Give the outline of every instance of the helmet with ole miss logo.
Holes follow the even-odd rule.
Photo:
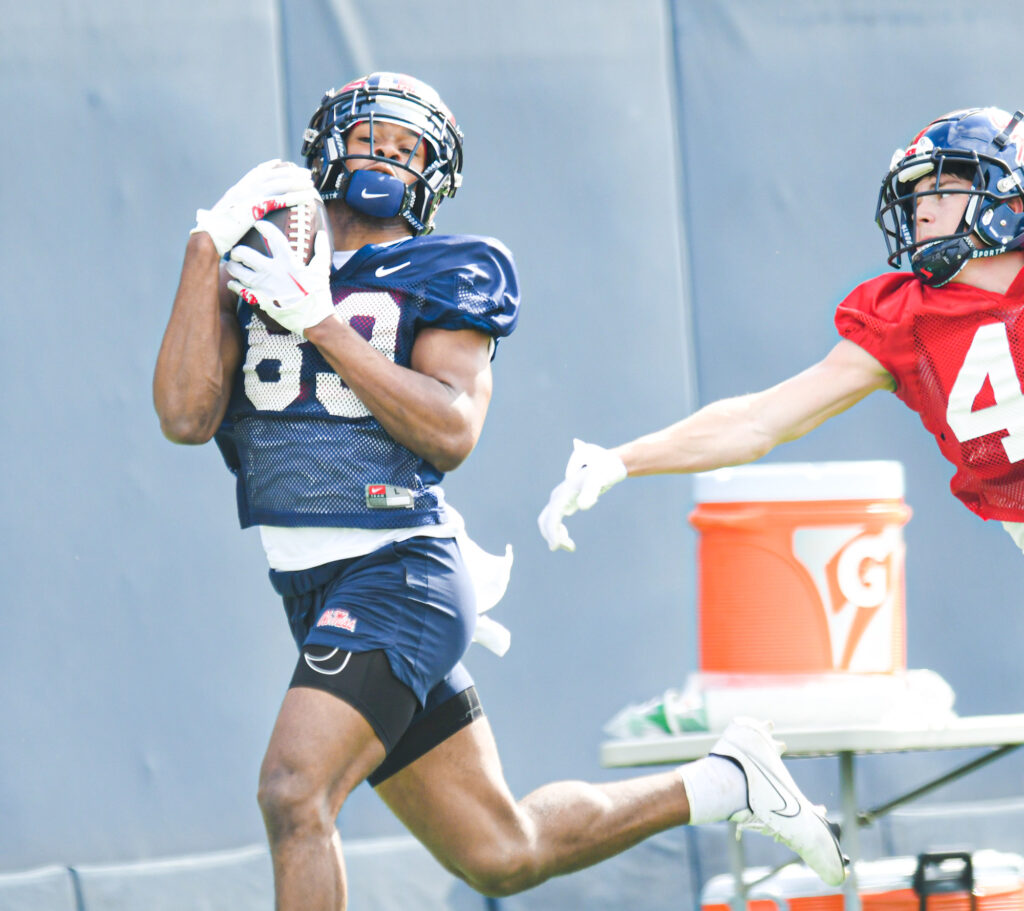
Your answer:
[[[917,134],[907,149],[896,149],[882,185],[876,209],[876,221],[886,238],[889,265],[899,268],[904,254],[908,255],[911,268],[921,281],[936,288],[949,282],[973,258],[992,256],[1024,246],[1024,213],[1014,210],[1011,201],[1024,199],[1024,112],[1011,113],[991,107],[958,110],[938,118]],[[938,187],[942,174],[951,174],[970,182],[970,188],[942,188],[941,195],[960,194],[968,196],[963,218],[957,231],[950,235],[917,241],[915,215],[919,197],[941,193]],[[919,180],[931,176],[926,189],[918,190]]]
[[[449,109],[431,86],[413,77],[393,72],[375,72],[326,93],[304,132],[301,152],[313,176],[313,181],[325,200],[341,199],[361,213],[380,218],[403,217],[417,235],[431,232],[435,213],[444,196],[454,196],[462,181],[463,135]],[[374,138],[375,126],[381,122],[402,126],[419,137],[404,163],[379,155]],[[350,130],[361,122],[369,125],[371,154],[350,155],[345,141]],[[413,175],[411,184],[378,170],[353,169],[348,164],[355,159],[382,162]],[[421,145],[427,150],[422,171],[412,164]]]

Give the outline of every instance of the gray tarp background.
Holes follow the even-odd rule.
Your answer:
[[[515,251],[525,300],[519,330],[499,348],[490,418],[477,452],[446,486],[480,544],[497,553],[510,541],[517,555],[511,588],[494,615],[513,629],[513,649],[503,660],[475,647],[468,658],[499,741],[510,785],[520,794],[552,779],[621,777],[597,764],[602,724],[623,705],[677,685],[696,667],[691,483],[685,477],[636,480],[611,492],[594,512],[571,520],[578,553],[549,554],[534,521],[564,466],[573,436],[608,445],[669,422],[702,402],[771,384],[819,358],[834,341],[833,307],[856,282],[885,269],[883,240],[872,222],[877,187],[892,152],[934,116],[963,105],[1022,106],[1024,91],[1014,69],[1024,31],[1014,0],[985,3],[758,0],[508,2],[327,0],[150,4],[0,1],[0,151],[8,211],[0,226],[6,324],[1,359],[3,601],[0,648],[0,872],[47,864],[109,863],[234,848],[263,840],[255,792],[258,763],[295,656],[255,532],[238,532],[231,480],[214,448],[178,448],[162,440],[150,402],[150,376],[196,206],[207,206],[256,161],[298,155],[298,136],[324,90],[370,68],[408,70],[437,86],[467,132],[465,187],[440,210],[439,231],[495,234]],[[909,666],[934,668],[955,687],[960,714],[1020,711],[1024,694],[1016,659],[1021,636],[1020,555],[1000,528],[977,520],[947,494],[950,471],[913,415],[881,393],[810,437],[772,455],[781,460],[897,458],[905,463],[913,519],[907,529]],[[862,786],[881,798],[952,760],[932,754],[864,762]],[[1020,794],[1021,762],[1011,757],[935,797],[970,799]],[[345,839],[398,835],[402,830],[365,787],[340,818]],[[835,804],[835,764],[812,759],[795,765],[796,778],[817,798]]]

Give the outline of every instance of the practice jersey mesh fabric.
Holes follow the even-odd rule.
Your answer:
[[[869,351],[897,381],[896,395],[918,414],[948,460],[956,467],[950,489],[968,508],[987,519],[1024,521],[1024,399],[1019,378],[1024,367],[1024,270],[1004,296],[959,283],[931,289],[909,274],[888,274],[861,284],[838,306],[834,322],[841,335]]]
[[[244,360],[236,377],[229,407],[216,439],[227,464],[236,476],[240,525],[259,525],[393,529],[441,524],[447,519],[440,485],[443,475],[437,468],[393,439],[310,342],[277,326],[262,314],[240,301],[238,316],[244,340]],[[369,245],[356,252],[330,279],[335,312],[384,356],[408,368],[416,336],[425,328],[474,329],[498,339],[514,331],[518,312],[518,285],[512,257],[500,243],[490,238],[432,235],[389,245]],[[370,494],[385,484],[411,493],[411,501],[401,506],[369,505],[383,500]]]

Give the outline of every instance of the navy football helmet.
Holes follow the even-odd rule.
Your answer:
[[[325,200],[340,198],[357,211],[380,218],[401,216],[411,225],[416,236],[432,231],[434,214],[444,196],[454,196],[462,181],[463,135],[452,114],[432,87],[408,75],[377,71],[326,93],[303,135],[302,153],[313,176],[313,181]],[[374,125],[383,122],[397,124],[414,132],[420,138],[405,163],[378,156],[373,138]],[[369,123],[372,155],[349,155],[345,142],[349,129],[361,123]],[[411,174],[414,179],[408,186],[400,179],[379,171],[353,170],[348,163],[354,159],[380,161]],[[421,144],[426,147],[426,163],[421,171],[410,165]]]
[[[889,265],[898,269],[906,253],[913,271],[924,283],[938,288],[953,279],[970,259],[998,254],[1024,246],[1024,213],[1012,211],[1010,200],[1024,198],[1024,113],[991,108],[960,109],[937,119],[916,135],[907,149],[896,149],[882,185],[876,210],[876,221],[886,238]],[[915,211],[918,197],[937,194],[935,187],[943,173],[952,174],[972,182],[969,188],[941,192],[963,194],[969,197],[960,229],[952,235],[919,242],[915,236]],[[919,193],[915,186],[925,176],[935,176],[933,188]]]

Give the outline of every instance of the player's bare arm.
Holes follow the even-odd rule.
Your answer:
[[[234,315],[234,296],[229,293],[220,266],[221,259],[253,226],[263,212],[318,198],[308,170],[275,158],[257,165],[230,187],[211,209],[199,209],[190,236],[170,320],[163,339],[154,376],[154,403],[165,436],[176,443],[203,444],[213,436],[225,413],[230,396],[232,374],[241,362],[242,343]]]
[[[202,444],[211,438],[222,420],[230,396],[233,374],[239,365],[242,348],[240,333],[234,314],[235,296],[228,292],[219,268],[220,257],[212,240],[204,233],[196,233],[189,239],[179,284],[156,364],[153,386],[154,403],[164,435],[175,443]]]
[[[834,320],[843,340],[820,363],[765,391],[716,402],[680,422],[611,450],[576,440],[562,481],[553,489],[537,523],[551,549],[575,549],[562,519],[592,506],[603,492],[630,475],[699,471],[754,461],[782,443],[802,436],[879,388],[897,392],[941,442],[955,438],[961,445],[942,449],[957,470],[952,487],[954,494],[984,518],[1016,519],[1006,504],[1020,500],[1011,461],[998,474],[987,461],[984,473],[977,472],[976,440],[1007,429],[1004,419],[975,418],[973,394],[999,361],[1008,380],[1004,402],[1019,398],[1015,341],[1004,328],[1005,312],[1015,312],[1024,287],[1024,109],[1012,113],[992,107],[961,109],[943,115],[918,132],[908,147],[895,150],[878,199],[874,220],[885,236],[889,265],[898,270],[907,256],[912,274],[881,276],[860,284],[838,304]],[[949,375],[950,384],[918,382],[924,373]],[[982,357],[977,340],[998,337],[1000,341]],[[993,295],[1004,295],[1009,301],[993,301]]]
[[[706,471],[755,461],[780,444],[801,437],[830,418],[846,410],[875,390],[894,388],[894,380],[874,356],[844,338],[820,362],[768,389],[711,403],[681,421],[610,450],[577,440],[563,479],[551,492],[548,503],[538,518],[539,528],[551,549],[576,549],[563,520],[578,510],[592,507],[600,495],[628,476]]]
[[[613,450],[622,460],[629,476],[702,471],[754,461],[781,444],[801,437],[828,419],[848,409],[874,390],[893,387],[892,377],[874,357],[852,342],[842,340],[822,360],[796,375],[765,390],[714,402],[675,424],[622,445]]]
[[[306,337],[315,344],[330,364],[394,439],[444,472],[453,470],[470,454],[480,435],[491,397],[490,336],[472,329],[456,330],[422,329],[413,347],[410,368],[398,365],[369,345],[356,331],[339,319],[328,319],[306,330]]]

